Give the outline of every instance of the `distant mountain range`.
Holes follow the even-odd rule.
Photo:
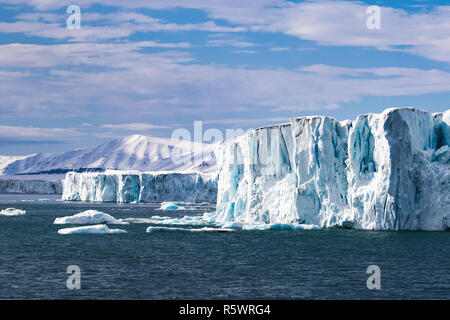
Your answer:
[[[216,159],[215,155],[219,147],[218,143],[214,144],[204,144],[138,135],[131,135],[89,148],[79,149],[61,153],[42,153],[18,157],[0,156],[0,175],[24,175],[47,174],[63,174],[69,171],[103,171],[108,169],[150,171],[192,171],[211,172],[216,170]]]

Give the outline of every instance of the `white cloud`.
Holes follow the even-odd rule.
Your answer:
[[[107,43],[72,42],[60,44],[42,45],[16,43],[0,45],[0,64],[5,70],[0,72],[0,111],[3,117],[78,117],[103,116],[113,114],[128,114],[131,108],[138,117],[164,113],[209,115],[208,113],[242,110],[249,106],[274,111],[292,110],[296,111],[338,108],[340,104],[358,100],[365,96],[392,96],[415,95],[450,91],[450,75],[447,71],[412,68],[349,68],[321,65],[314,65],[296,70],[265,67],[231,67],[213,64],[208,65],[196,63],[193,55],[183,50],[192,46],[190,42],[168,43],[153,41],[130,42],[118,40]],[[284,33],[325,45],[368,46],[382,50],[402,50],[436,60],[450,61],[450,23],[448,7],[437,7],[429,12],[407,13],[398,9],[382,8],[382,30],[367,30],[365,4],[361,2],[330,1],[297,3],[265,0],[233,1],[194,0],[180,1],[126,1],[102,0],[103,4],[126,7],[125,12],[106,14],[82,13],[85,22],[101,22],[102,26],[83,26],[81,30],[67,30],[64,26],[65,17],[45,12],[37,12],[18,15],[19,21],[11,23],[0,23],[0,32],[24,32],[28,34],[81,41],[89,41],[126,37],[136,31],[163,30],[201,30],[224,32],[206,40],[208,45],[235,47],[234,53],[254,53],[255,44],[237,36],[230,37],[226,32],[247,30]],[[137,7],[166,8],[177,6],[204,9],[210,19],[225,19],[232,24],[226,27],[217,25],[214,21],[179,25],[130,11]],[[66,1],[30,1],[39,9],[63,7]],[[145,47],[167,49],[157,53],[143,53]],[[287,50],[287,47],[275,47],[268,50],[276,51]],[[89,6],[89,2],[81,0],[80,5]],[[143,121],[139,119],[124,119],[123,121]],[[316,48],[304,48],[299,50],[313,50]]]
[[[219,119],[215,119],[207,120],[203,121],[203,124],[219,124],[238,125],[242,125],[247,127],[250,125],[254,126],[255,125],[263,125],[268,123],[272,124],[277,123],[288,123],[290,120],[290,118],[284,117],[272,117],[268,118],[235,118]]]
[[[125,124],[105,124],[101,126],[103,128],[119,130],[136,131],[147,131],[153,129],[169,128],[166,126],[149,124],[147,123],[127,123]]]
[[[103,26],[87,26],[75,32],[62,27],[61,19],[52,14],[44,13],[24,14],[19,17],[19,21],[11,23],[0,23],[0,32],[24,32],[28,34],[55,38],[59,39],[68,38],[76,41],[121,38],[126,37],[137,31],[184,31],[199,30],[215,32],[230,32],[261,31],[287,34],[306,40],[314,41],[321,45],[350,46],[361,46],[370,47],[380,50],[400,50],[434,60],[450,62],[450,6],[436,6],[429,10],[424,9],[418,12],[410,13],[398,8],[382,7],[381,14],[381,30],[369,30],[366,26],[368,4],[358,1],[308,1],[297,3],[278,0],[217,1],[209,0],[156,0],[152,1],[132,0],[126,2],[115,0],[101,0],[101,4],[122,7],[125,12],[100,15],[82,12],[82,16],[87,22],[96,21],[108,22]],[[140,7],[155,9],[168,9],[180,7],[204,10],[211,20],[201,23],[180,25],[133,12],[131,11]],[[41,10],[60,8],[69,5],[71,1],[48,0],[44,1],[33,0],[27,1],[6,0],[6,3],[25,3]],[[225,27],[218,25],[212,20],[223,19],[233,25]],[[90,0],[79,0],[78,4],[83,8],[91,6]]]
[[[291,48],[289,47],[273,47],[268,50],[274,52],[287,51],[291,51]]]
[[[344,103],[358,100],[365,96],[403,96],[445,92],[450,92],[450,73],[442,70],[409,68],[350,68],[321,65],[313,65],[296,70],[265,68],[229,67],[221,65],[203,65],[193,62],[186,53],[172,52],[153,54],[139,52],[143,43],[115,43],[91,45],[83,43],[57,45],[24,45],[20,44],[0,45],[0,64],[15,68],[26,66],[28,73],[0,74],[0,97],[0,111],[5,118],[15,116],[30,117],[107,116],[114,114],[132,114],[138,116],[169,114],[195,114],[209,117],[213,114],[247,106],[264,108],[268,110],[314,110],[335,108]],[[34,67],[46,67],[49,71],[49,77],[34,77]]]
[[[62,141],[71,140],[79,137],[83,134],[71,129],[57,128],[42,128],[34,127],[12,126],[6,126],[0,125],[0,140],[15,141]]]
[[[256,44],[249,42],[236,39],[216,39],[212,40],[208,40],[206,45],[213,46],[229,46],[241,48],[253,47],[257,45]]]
[[[196,30],[214,32],[241,32],[248,30],[243,27],[226,27],[217,25],[214,21],[209,21],[193,24],[181,24],[173,23],[134,12],[124,12],[103,14],[95,13],[82,13],[81,18],[81,29],[67,29],[65,23],[68,16],[50,13],[40,12],[26,13],[16,16],[17,21],[13,22],[0,22],[0,33],[22,33],[33,36],[57,39],[69,39],[72,41],[87,41],[91,42],[100,40],[125,38],[136,32],[177,31],[194,31]]]
[[[247,54],[254,54],[257,52],[254,50],[234,50],[231,52],[235,53],[240,54],[242,53]]]

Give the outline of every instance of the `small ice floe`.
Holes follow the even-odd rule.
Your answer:
[[[112,224],[129,224],[120,219],[117,219],[110,215],[96,210],[87,210],[80,213],[76,214],[72,216],[59,217],[54,220],[54,224],[99,224],[103,223]]]
[[[259,223],[247,223],[242,225],[242,229],[245,230],[318,230],[322,229],[319,226],[315,225],[308,224],[288,223],[277,223],[273,224]]]
[[[210,203],[206,202],[199,203],[191,202],[162,202],[159,209],[158,210],[166,211],[167,210],[184,210],[188,211],[193,210],[201,210],[214,208],[214,205]]]
[[[149,218],[129,218],[123,219],[124,222],[137,223],[144,223],[160,225],[166,225],[187,226],[208,226],[215,225],[203,220],[202,216],[185,216],[182,218],[176,218],[161,216],[153,216]]]
[[[227,228],[235,229],[250,230],[317,230],[322,229],[318,226],[309,224],[289,223],[276,223],[270,224],[259,222],[250,223],[250,222],[245,223],[233,221],[224,223],[220,227]]]
[[[158,232],[210,232],[219,233],[232,232],[236,231],[234,229],[220,228],[210,228],[206,227],[202,228],[189,228],[169,227],[161,227],[149,226],[146,231],[147,233]]]
[[[58,234],[120,234],[127,233],[127,231],[120,229],[109,229],[107,225],[103,224],[88,226],[69,228],[65,228],[58,230]]]
[[[160,207],[159,210],[181,210],[185,208],[174,202],[162,202]]]
[[[48,202],[51,200],[47,198],[41,198],[37,200],[40,202]]]
[[[7,216],[17,216],[24,215],[26,214],[26,210],[24,210],[13,208],[7,208],[5,209],[0,211],[0,215]]]

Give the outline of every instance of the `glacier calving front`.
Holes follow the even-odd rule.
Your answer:
[[[92,201],[130,203],[145,202],[181,201],[196,202],[215,202],[217,197],[217,183],[215,179],[206,174],[194,173],[157,172],[153,173],[130,172],[124,171],[108,170],[103,173],[79,173],[71,172],[67,173],[63,185],[62,200]]]
[[[245,135],[226,145],[222,155],[218,185],[217,210],[209,219],[220,224],[238,222],[246,224],[263,223],[270,224],[289,223],[312,224],[322,227],[340,226],[346,228],[385,230],[447,230],[450,225],[450,110],[443,113],[432,114],[411,108],[387,109],[383,114],[371,114],[358,116],[356,120],[340,122],[330,117],[318,116],[291,119],[289,124],[266,127],[248,131]]]

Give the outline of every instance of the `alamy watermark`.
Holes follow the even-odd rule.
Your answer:
[[[381,270],[379,266],[377,265],[369,265],[365,273],[370,274],[366,282],[366,285],[369,290],[375,290],[373,289],[380,290],[381,288]]]
[[[70,275],[66,281],[66,285],[69,290],[77,290],[81,289],[81,270],[79,266],[75,265],[69,265],[67,268],[66,273]]]
[[[287,160],[288,155],[282,151],[285,141],[280,127],[277,126],[258,129],[247,132],[241,128],[237,129],[226,129],[225,134],[220,130],[216,128],[210,128],[203,131],[203,121],[194,121],[193,137],[188,129],[181,128],[175,129],[171,135],[171,139],[177,147],[172,148],[170,156],[173,164],[179,165],[196,164],[200,161],[210,159],[213,152],[227,152],[234,148],[230,165],[257,165],[261,167],[269,166],[280,163]],[[216,149],[212,149],[210,143],[219,142],[225,144],[225,148]],[[247,136],[243,139],[236,139],[243,135]],[[215,157],[220,155],[214,154]],[[245,156],[249,153],[249,157]]]
[[[366,21],[366,25],[369,30],[380,30],[381,28],[381,9],[379,6],[373,5],[368,7],[367,6],[366,12],[369,16]]]
[[[75,5],[71,5],[67,7],[66,12],[68,14],[70,14],[66,21],[66,23],[67,29],[73,30],[74,29],[81,29],[81,10],[79,6]]]

